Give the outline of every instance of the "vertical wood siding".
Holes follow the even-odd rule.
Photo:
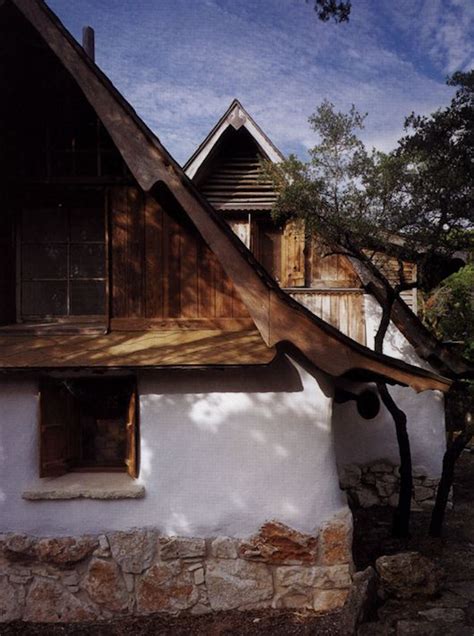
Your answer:
[[[112,318],[180,320],[248,318],[248,313],[229,278],[214,255],[194,228],[185,221],[169,202],[161,203],[149,196],[143,195],[137,188],[116,187],[111,191],[110,202],[112,245]]]

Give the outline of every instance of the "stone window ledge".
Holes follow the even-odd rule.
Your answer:
[[[125,473],[98,473],[72,472],[59,477],[39,479],[21,494],[24,500],[43,500],[96,499],[101,500],[136,499],[145,497],[145,487]]]

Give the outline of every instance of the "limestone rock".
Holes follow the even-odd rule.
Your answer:
[[[187,559],[204,557],[205,555],[206,548],[204,539],[196,538],[172,537],[160,539],[160,558],[163,560],[173,560],[179,558]]]
[[[199,601],[199,593],[193,581],[193,574],[178,561],[153,565],[137,582],[137,611],[142,614],[157,612],[175,612],[189,609]]]
[[[36,553],[36,545],[33,538],[22,534],[12,534],[6,536],[4,543],[4,551],[7,556],[8,557],[13,560],[24,558],[34,558]]]
[[[339,609],[343,607],[347,599],[349,593],[348,590],[317,590],[314,595],[313,607],[316,612],[327,612]]]
[[[21,616],[21,608],[20,610],[18,595],[16,589],[8,582],[7,577],[0,577],[0,622],[7,622],[19,619]]]
[[[378,461],[369,465],[369,470],[374,473],[392,473],[394,470],[394,466],[391,462],[385,461]]]
[[[206,582],[210,604],[213,610],[227,610],[254,605],[264,601],[270,601],[273,595],[273,585],[271,572],[265,564],[248,562],[239,559],[235,560],[223,560],[209,561],[206,570]]]
[[[278,587],[291,587],[294,592],[304,592],[307,587],[322,589],[333,589],[346,588],[350,586],[352,581],[350,573],[349,565],[338,565],[326,567],[316,566],[311,567],[291,566],[284,566],[276,568],[275,573],[275,582]]]
[[[233,559],[237,558],[238,554],[238,541],[230,537],[221,536],[216,538],[212,541],[211,548],[211,555],[216,558]]]
[[[349,488],[356,488],[360,484],[362,473],[361,468],[356,464],[349,464],[342,467],[341,471],[340,480],[341,487],[344,489]]]
[[[273,521],[264,524],[257,535],[242,543],[239,550],[239,556],[247,560],[260,561],[271,564],[311,564],[316,562],[318,545],[317,537],[299,532],[279,522]]]
[[[380,500],[376,493],[372,489],[363,487],[354,492],[358,503],[361,507],[366,508],[376,505],[380,505]]]
[[[97,539],[92,537],[84,536],[79,538],[70,537],[48,538],[41,539],[37,542],[36,549],[37,558],[41,561],[58,565],[67,565],[79,562],[91,555],[98,545]]]
[[[353,576],[353,582],[344,609],[344,613],[342,621],[343,626],[341,631],[345,634],[352,635],[357,633],[357,627],[364,621],[368,620],[372,613],[377,603],[377,576],[373,567],[368,567],[365,571],[356,572]]]
[[[352,563],[352,547],[353,525],[351,512],[347,511],[337,516],[322,526],[319,536],[319,562],[324,565],[331,565],[348,563]]]
[[[126,609],[128,604],[128,595],[126,586],[121,574],[120,569],[116,563],[112,561],[107,561],[97,558],[93,558],[90,564],[86,575],[82,584],[92,600],[96,603],[111,611],[118,611]]]
[[[93,607],[88,604],[83,602],[68,591],[61,587],[59,583],[55,581],[35,578],[29,589],[26,599],[23,619],[24,621],[52,623],[59,622],[75,622],[90,621],[97,618],[97,613]]]
[[[441,622],[448,623],[463,622],[465,618],[465,614],[463,610],[458,608],[452,608],[440,607],[423,611],[419,611],[418,614],[429,621]]]
[[[139,574],[152,565],[154,559],[156,546],[156,537],[154,533],[150,531],[142,530],[141,531],[121,532],[115,532],[108,535],[108,538],[112,555],[116,562],[120,565],[123,572],[137,574]]]
[[[376,562],[376,569],[380,579],[379,594],[384,598],[392,596],[396,598],[410,598],[414,596],[432,596],[440,591],[442,579],[442,572],[432,561],[416,552],[406,552],[394,555],[379,557]]]

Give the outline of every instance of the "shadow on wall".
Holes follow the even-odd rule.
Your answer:
[[[2,529],[44,534],[74,534],[152,526],[167,534],[210,536],[221,534],[245,536],[254,532],[268,519],[277,519],[302,531],[312,531],[345,506],[345,497],[338,488],[331,420],[332,401],[327,393],[327,379],[311,376],[297,364],[282,356],[268,367],[218,370],[214,369],[162,370],[139,373],[141,458],[140,480],[146,487],[145,499],[109,501],[86,500],[29,502],[21,499],[21,492],[38,478],[38,446],[37,387],[12,383],[13,393],[10,400],[3,384],[1,403],[3,410],[8,406],[0,433],[0,447],[4,449],[5,461],[1,467],[0,490],[6,485],[6,499],[1,503]]]

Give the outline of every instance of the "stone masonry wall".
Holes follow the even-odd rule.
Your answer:
[[[342,489],[346,491],[354,504],[364,508],[376,505],[396,507],[398,503],[399,481],[399,466],[385,460],[380,460],[363,465],[355,464],[348,464],[340,469],[340,484]],[[413,469],[413,491],[412,510],[429,509],[434,505],[438,483],[438,479],[430,478],[421,471]]]
[[[317,535],[303,534],[275,521],[266,523],[257,534],[245,540],[222,536],[210,539],[159,536],[158,531],[146,529],[95,536],[40,538],[17,534],[0,535],[0,622],[19,620],[35,622],[76,622],[106,619],[122,614],[145,615],[158,612],[199,614],[222,610],[273,607],[307,608],[317,611],[325,611],[341,607],[347,598],[352,581],[352,518],[348,512],[337,516],[322,527]]]

